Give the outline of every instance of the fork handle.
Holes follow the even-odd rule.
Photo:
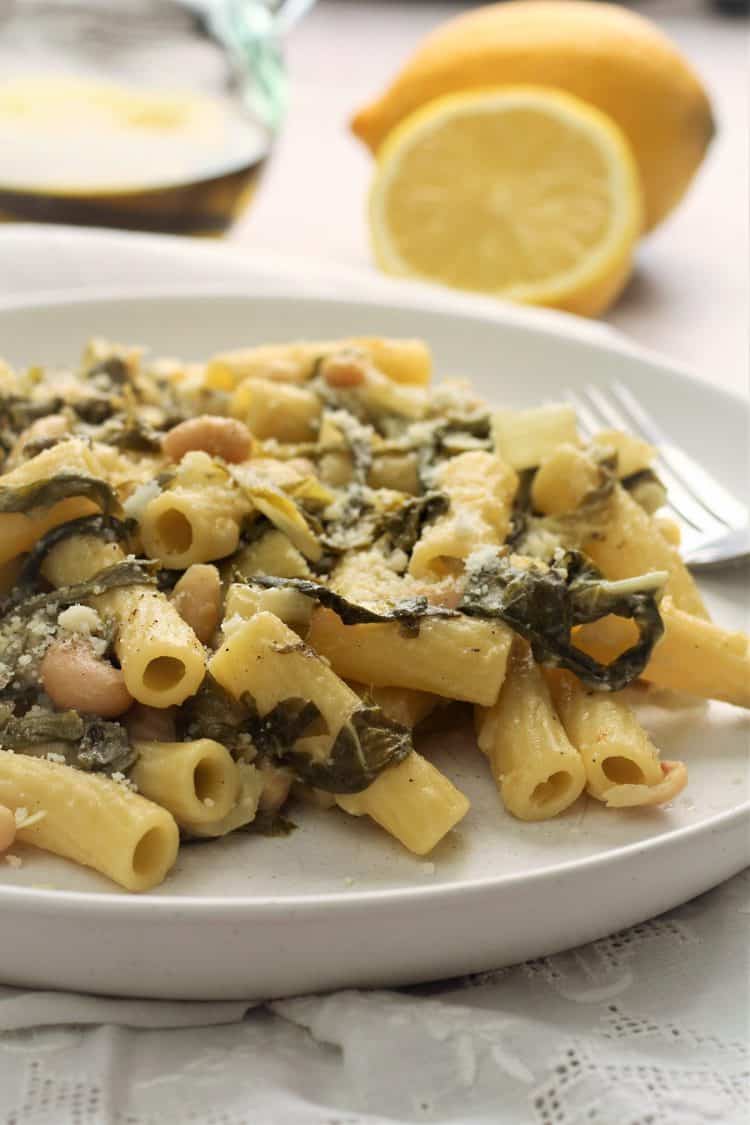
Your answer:
[[[691,569],[704,571],[732,566],[737,566],[750,561],[750,525],[747,524],[738,529],[732,529],[724,535],[685,554],[684,560]]]

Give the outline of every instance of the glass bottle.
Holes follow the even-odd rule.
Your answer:
[[[204,235],[221,234],[249,201],[283,119],[286,87],[280,37],[314,0],[0,0],[0,219],[51,222]]]

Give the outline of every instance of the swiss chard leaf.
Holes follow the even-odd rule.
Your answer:
[[[433,491],[409,499],[395,511],[386,515],[378,528],[379,533],[387,535],[395,548],[401,549],[410,555],[423,530],[424,526],[446,512],[449,506],[449,499],[444,493]]]
[[[549,566],[535,563],[522,568],[503,555],[469,571],[459,611],[469,616],[501,620],[530,642],[535,660],[540,664],[567,668],[576,674],[583,683],[597,690],[619,691],[642,673],[663,630],[657,599],[664,578],[649,575],[621,582],[608,582],[579,551],[558,552]],[[575,626],[597,620],[608,615],[632,619],[638,628],[639,640],[608,665],[603,665],[574,646],[571,633]]]
[[[12,393],[0,394],[0,420],[4,421],[13,431],[18,432],[26,428],[38,419],[59,412],[65,404],[60,396],[55,396],[42,400],[31,399],[24,396]]]
[[[423,489],[429,491],[433,486],[434,475],[438,465],[443,459],[471,450],[492,448],[490,415],[478,411],[472,414],[452,416],[435,422],[427,440],[422,440],[417,448],[418,478]]]
[[[79,536],[92,536],[106,542],[126,542],[136,525],[133,521],[122,521],[113,516],[97,515],[90,515],[66,522],[53,528],[40,538],[29,553],[17,580],[19,587],[28,586],[38,580],[40,568],[51,549],[68,538]]]
[[[36,481],[18,487],[0,486],[0,513],[28,513],[35,510],[47,508],[68,497],[85,497],[96,503],[105,514],[110,514],[119,508],[119,500],[109,484],[103,480],[75,473],[60,473],[45,480]]]
[[[241,826],[238,830],[251,834],[278,838],[290,836],[298,827],[295,822],[278,812],[269,812],[259,811],[253,820]]]
[[[608,447],[595,447],[590,451],[598,468],[598,478],[595,484],[582,498],[577,508],[568,512],[545,516],[534,512],[531,497],[536,468],[521,472],[511,518],[511,531],[505,544],[520,554],[549,558],[557,547],[576,549],[598,532],[607,519],[607,504],[617,482],[616,473],[617,458]]]
[[[357,793],[368,787],[384,769],[401,761],[414,749],[410,731],[384,715],[379,707],[363,705],[355,710],[336,736],[326,759],[317,758],[296,745],[322,716],[315,703],[299,698],[291,698],[283,701],[261,718],[248,698],[250,732],[259,752],[289,766],[300,780],[309,785],[328,792],[345,794]]]
[[[13,707],[0,703],[0,746],[15,750],[27,745],[54,741],[75,742],[83,737],[85,726],[84,721],[78,713],[72,710],[57,712],[34,708],[19,718],[13,714]]]
[[[130,377],[128,366],[124,359],[114,354],[97,361],[85,371],[85,378],[97,384],[101,384],[105,390],[110,391],[116,387],[120,387],[127,383]]]
[[[101,425],[114,415],[118,409],[118,405],[110,395],[94,395],[87,398],[71,402],[70,406],[81,421],[90,425]]]
[[[134,452],[160,452],[162,434],[137,418],[124,419],[119,417],[112,419],[95,434],[96,440],[123,450]]]
[[[70,763],[85,771],[95,771],[109,773],[124,773],[132,767],[138,756],[134,747],[130,745],[125,728],[117,722],[107,721],[96,718],[84,718],[85,731],[74,752],[74,760]]]
[[[647,512],[652,512],[663,506],[667,501],[667,490],[658,476],[650,467],[631,474],[620,481],[622,486]]]
[[[432,617],[456,617],[455,611],[430,604],[425,596],[418,596],[397,601],[389,611],[375,611],[347,599],[330,588],[307,579],[285,578],[260,575],[244,579],[246,583],[267,588],[278,588],[293,589],[313,599],[319,604],[333,611],[345,625],[397,622],[409,633],[418,632],[420,621]]]
[[[203,738],[212,739],[226,746],[232,753],[246,749],[249,738],[246,727],[248,713],[246,707],[232,699],[215,681],[206,679],[197,693],[186,700],[179,712],[180,734],[183,739],[191,741]]]
[[[137,585],[154,585],[156,580],[151,572],[155,569],[156,564],[149,560],[126,559],[101,571],[91,579],[19,600],[13,594],[0,604],[0,629],[11,614],[20,618],[29,618],[39,612],[51,612],[80,603],[114,589]]]
[[[0,704],[0,746],[15,750],[26,750],[33,754],[33,747],[55,742],[66,744],[61,749],[67,764],[86,772],[125,773],[134,764],[138,753],[129,743],[125,729],[118,723],[82,715],[73,710],[56,711],[33,708],[24,715],[15,717],[11,706]]]

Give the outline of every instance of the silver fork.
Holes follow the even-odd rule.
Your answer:
[[[679,447],[673,444],[628,388],[615,380],[607,390],[590,384],[579,391],[566,391],[566,397],[576,408],[581,433],[590,438],[603,428],[621,429],[646,440],[658,449],[653,468],[669,492],[667,505],[682,530],[682,556],[692,569],[707,569],[742,563],[750,559],[750,532],[747,509],[701,466]]]

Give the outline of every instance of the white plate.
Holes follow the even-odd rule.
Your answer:
[[[564,817],[542,824],[521,824],[504,814],[483,761],[462,732],[450,732],[433,739],[435,760],[473,800],[470,815],[427,861],[411,858],[373,825],[336,814],[299,810],[297,831],[286,840],[243,837],[183,849],[174,872],[159,891],[139,898],[115,892],[105,879],[30,849],[21,849],[23,868],[0,867],[0,973],[4,982],[125,995],[188,998],[271,996],[354,985],[391,985],[488,969],[576,945],[670,908],[733,874],[750,860],[748,716],[720,704],[680,706],[665,696],[664,707],[649,707],[645,718],[667,757],[687,760],[691,779],[688,791],[665,810],[613,812],[581,799]],[[348,301],[333,297],[198,295],[110,296],[34,301],[0,307],[0,354],[17,363],[73,360],[91,333],[149,345],[157,351],[199,358],[220,347],[273,340],[372,333],[425,336],[434,349],[439,374],[470,374],[479,390],[494,400],[520,405],[558,398],[562,387],[619,378],[735,493],[743,495],[747,437],[745,403],[598,332],[579,331],[574,320],[508,312],[471,314],[464,304],[432,308],[400,295],[398,306],[379,299]],[[704,584],[716,618],[733,627],[745,627],[742,576]]]

